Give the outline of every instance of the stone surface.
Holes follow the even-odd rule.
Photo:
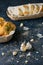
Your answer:
[[[0,18],[2,16],[3,17],[7,20],[9,20],[16,24],[17,25],[17,29],[16,32],[13,37],[9,42],[5,43],[0,43],[0,65],[25,65],[25,61],[26,59],[28,62],[26,65],[43,65],[43,56],[42,58],[43,54],[43,46],[42,48],[43,42],[43,38],[39,39],[37,36],[38,33],[41,33],[43,36],[43,26],[42,21],[43,23],[43,18],[34,19],[28,20],[14,21],[13,21],[9,18],[7,17],[6,12],[8,6],[14,6],[22,4],[32,3],[35,2],[33,3],[39,2],[43,2],[43,0],[0,0]],[[30,41],[30,39],[34,39],[34,42],[30,42],[34,44],[31,45],[33,45],[33,49],[29,51],[28,51],[25,53],[20,52],[20,50],[18,53],[16,57],[12,55],[13,50],[18,49],[19,49],[22,41],[27,40],[25,41]],[[19,26],[22,21],[23,23],[23,24],[29,28],[29,31],[25,31],[21,28],[19,27],[21,26]],[[27,53],[28,53],[31,52],[31,56],[30,57],[26,57]],[[20,34],[24,33],[27,32],[28,32],[28,35],[27,36],[23,35]],[[24,54],[25,56],[21,58],[19,56],[21,55]],[[3,57],[1,54],[3,51],[5,54]],[[38,51],[40,53],[35,53]],[[14,60],[11,59],[12,57],[13,59]],[[19,63],[16,62],[19,61]]]

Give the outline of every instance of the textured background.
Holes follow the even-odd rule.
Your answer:
[[[10,41],[6,43],[2,43],[2,45],[0,42],[0,65],[23,65],[21,64],[25,65],[43,65],[43,38],[41,38],[41,39],[36,36],[38,33],[42,34],[43,36],[43,18],[34,19],[28,20],[17,21],[13,21],[7,17],[6,12],[8,6],[14,6],[22,4],[23,4],[27,3],[25,4],[30,3],[37,3],[41,2],[39,3],[43,2],[43,0],[0,0],[0,17],[4,17],[6,20],[10,20],[11,21],[17,25],[17,29],[14,36],[13,37],[11,41],[10,39]],[[27,51],[26,53],[20,52],[22,51],[18,52],[18,53],[16,57],[12,55],[12,53],[15,49],[19,49],[20,47],[20,45],[22,41],[26,40],[27,41],[25,42],[30,41],[31,38],[35,39],[34,43],[33,41],[32,44],[34,48],[34,50]],[[19,27],[19,26],[22,21],[24,25],[24,26],[29,27],[29,30],[27,31],[24,31],[22,30],[24,29]],[[31,55],[32,56],[26,57],[27,52],[28,54],[30,51]],[[24,53],[24,57],[20,58],[20,55],[23,55]],[[3,51],[5,55],[3,57],[2,55]],[[28,60],[28,63],[26,64],[25,61]],[[25,34],[25,33],[26,32],[26,34],[26,35],[21,35],[24,34]],[[27,34],[28,32],[28,36]],[[37,54],[37,52],[38,52],[38,53]],[[20,62],[17,62],[18,61]]]

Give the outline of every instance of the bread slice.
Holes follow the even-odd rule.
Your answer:
[[[12,7],[8,7],[7,9],[7,13],[8,17],[12,19],[13,20],[18,20],[25,19],[29,19],[36,18],[43,17],[43,3],[36,3],[32,4],[28,4],[17,6],[13,7],[15,6]]]

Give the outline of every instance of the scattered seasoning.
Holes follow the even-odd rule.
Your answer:
[[[25,60],[25,64],[29,63],[28,62],[28,60]]]
[[[2,56],[6,55],[4,54],[6,53],[2,52]]]
[[[26,57],[27,55],[27,57],[32,55],[31,54],[30,52],[28,53],[27,53]]]
[[[23,30],[27,30],[26,31],[30,29],[27,27],[23,27]]]
[[[13,56],[16,56],[18,52],[17,51],[13,51]]]
[[[35,39],[30,39],[30,42],[33,42],[34,40]]]
[[[20,27],[23,27],[23,23],[20,23]]]

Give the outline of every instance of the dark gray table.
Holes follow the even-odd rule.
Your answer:
[[[43,65],[43,38],[39,39],[36,35],[38,34],[36,33],[39,33],[43,35],[43,18],[34,19],[28,20],[17,21],[13,21],[7,17],[6,12],[7,7],[10,6],[14,6],[22,4],[33,3],[39,2],[43,2],[43,0],[0,0],[0,17],[4,17],[6,20],[10,20],[11,21],[17,25],[17,29],[13,37],[9,42],[5,43],[0,43],[0,65]],[[32,46],[33,44],[33,49],[29,51],[28,51],[25,53],[24,53],[20,51],[18,52],[17,56],[13,56],[12,53],[15,49],[19,49],[20,47],[21,42],[25,40],[28,41],[30,41],[30,39],[34,39],[34,42],[31,42]],[[24,26],[29,27],[29,30],[27,31],[23,31],[23,28],[20,28],[19,26],[22,21],[24,25]],[[26,57],[27,52],[28,54],[30,51],[31,55],[32,56]],[[26,34],[27,35],[21,35],[24,33],[25,34],[25,32],[29,34],[28,35]],[[28,60],[28,63],[25,63],[26,60]],[[22,55],[25,55],[23,57],[19,57]],[[4,55],[1,54],[4,52]]]

